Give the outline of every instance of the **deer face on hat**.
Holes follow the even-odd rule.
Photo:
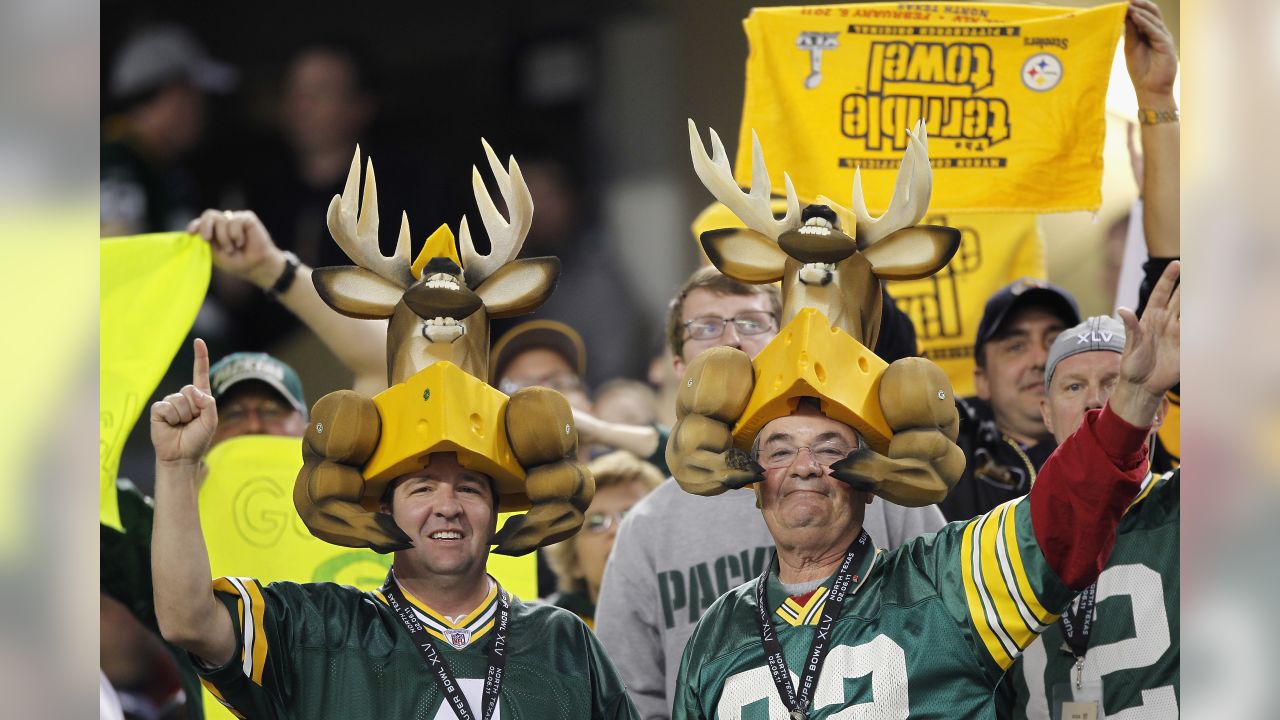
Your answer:
[[[709,258],[723,274],[748,283],[782,282],[784,325],[775,339],[753,359],[731,348],[710,349],[690,364],[677,396],[677,420],[666,456],[676,478],[687,491],[708,495],[760,481],[763,472],[746,451],[758,430],[773,419],[791,414],[802,397],[816,397],[824,414],[856,429],[869,442],[832,468],[832,474],[856,487],[905,505],[932,504],[943,498],[964,469],[964,455],[954,443],[959,421],[950,384],[939,367],[922,358],[905,358],[889,366],[872,353],[881,321],[881,279],[915,279],[929,276],[945,266],[958,248],[961,234],[952,227],[917,225],[927,210],[932,184],[923,122],[911,132],[890,206],[881,217],[871,218],[862,196],[860,173],[855,173],[852,210],[821,196],[802,211],[789,177],[784,174],[787,211],[780,220],[770,211],[770,182],[760,143],[753,133],[752,187],[749,193],[739,190],[720,140],[712,131],[713,156],[708,158],[693,121],[688,123],[694,167],[706,187],[747,226],[704,232],[700,239]]]

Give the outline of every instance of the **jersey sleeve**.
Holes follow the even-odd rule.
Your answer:
[[[914,553],[917,565],[925,568],[964,634],[967,634],[993,685],[1035,637],[1054,622],[1076,593],[1096,580],[1114,544],[1118,523],[1142,486],[1145,430],[1130,426],[1108,410],[1090,412],[1080,430],[1063,443],[1047,461],[1029,495],[1005,503],[966,523],[952,523],[931,541],[939,545],[928,561],[922,553]],[[917,549],[929,541],[915,544]]]
[[[1017,655],[1054,621],[1074,595],[1051,568],[1036,542],[1028,497],[1007,502],[963,525],[951,525],[951,548],[958,558],[958,584],[950,577],[948,583],[939,583],[944,594],[954,593],[947,606],[961,610],[960,621],[989,675],[996,678],[1010,667]]]
[[[288,660],[293,645],[291,616],[298,615],[297,599],[282,591],[285,582],[263,587],[255,578],[224,577],[214,580],[215,597],[228,609],[236,636],[236,648],[228,662],[220,666],[210,667],[193,657],[203,685],[222,704],[238,718],[271,718],[284,716],[282,699],[291,691],[292,680]]]
[[[1141,489],[1148,474],[1146,440],[1151,428],[1133,427],[1111,411],[1109,405],[1101,410],[1089,411],[1079,428],[1047,460],[1029,496],[1036,539],[1050,565],[1066,585],[1078,591],[1086,588],[1096,580],[1111,553],[1120,520]]]

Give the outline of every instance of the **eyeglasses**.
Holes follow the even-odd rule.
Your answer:
[[[587,532],[594,533],[603,533],[619,525],[628,511],[623,510],[618,512],[608,513],[597,511],[586,514],[584,521],[583,527]]]
[[[722,336],[728,323],[733,322],[739,335],[756,335],[773,330],[776,326],[775,319],[772,313],[764,311],[747,311],[728,319],[717,316],[700,316],[682,324],[690,339],[701,340],[712,340]]]
[[[834,440],[820,442],[811,446],[796,446],[789,443],[768,444],[757,451],[757,461],[767,469],[774,469],[788,467],[797,459],[801,450],[809,450],[812,459],[822,466],[827,467],[845,458],[858,447],[851,447],[843,441]]]
[[[570,392],[583,389],[581,378],[574,374],[567,372],[562,372],[539,378],[519,377],[511,377],[502,379],[498,386],[500,390],[509,396],[526,387],[539,386],[547,387],[562,393]]]

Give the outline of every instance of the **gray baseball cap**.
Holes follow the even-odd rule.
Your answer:
[[[1044,376],[1045,388],[1047,393],[1056,367],[1063,359],[1080,353],[1098,351],[1123,352],[1126,339],[1125,329],[1122,321],[1110,316],[1093,316],[1058,335],[1049,349]]]
[[[171,23],[147,27],[136,32],[126,41],[117,54],[112,69],[108,90],[112,98],[123,99],[141,95],[176,81],[184,80],[207,92],[224,93],[235,88],[239,74],[233,66],[213,59],[198,40],[185,28]]]

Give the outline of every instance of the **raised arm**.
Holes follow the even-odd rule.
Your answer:
[[[365,320],[347,317],[333,310],[321,299],[312,282],[312,268],[299,263],[296,276],[289,288],[278,296],[278,300],[310,329],[354,375],[353,389],[369,397],[387,388],[386,347],[387,322],[383,320]],[[286,266],[286,255],[274,242],[261,220],[251,211],[206,210],[202,215],[189,223],[187,231],[199,234],[210,244],[216,267],[265,290],[271,288],[281,276]]]
[[[649,458],[660,448],[661,437],[653,425],[634,425],[605,421],[585,411],[573,408],[574,420],[581,444],[601,444],[614,448],[628,451],[642,459]]]
[[[1062,444],[1045,463],[1030,494],[1031,510],[1036,539],[1047,561],[1066,585],[1080,591],[1096,580],[1111,553],[1119,520],[1138,491],[1147,471],[1146,439],[1164,393],[1179,381],[1180,308],[1179,263],[1173,261],[1160,278],[1140,321],[1130,309],[1119,310],[1127,332],[1118,382],[1105,408],[1088,412],[1081,427]]]
[[[209,447],[217,424],[216,404],[210,392],[208,351],[203,341],[196,338],[193,383],[153,404],[150,415],[151,435],[156,454],[155,508],[152,535],[152,579],[154,587],[156,620],[163,638],[216,666],[229,661],[236,647],[234,628],[227,610],[214,596],[210,563],[200,524],[197,500],[197,479],[202,458]]]
[[[1149,258],[1177,258],[1180,253],[1179,212],[1179,157],[1180,123],[1176,120],[1141,125],[1143,168],[1142,177],[1143,223]],[[1175,114],[1178,108],[1173,88],[1178,62],[1172,38],[1163,21],[1159,7],[1151,0],[1131,0],[1126,20],[1125,47],[1127,67],[1136,92],[1139,110]]]

